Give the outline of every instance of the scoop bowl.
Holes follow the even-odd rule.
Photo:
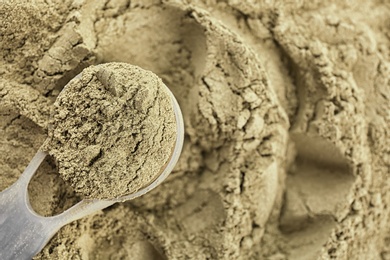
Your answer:
[[[28,191],[28,185],[32,177],[43,161],[48,154],[42,151],[38,151],[18,180],[11,186],[0,193],[0,259],[4,260],[13,259],[30,259],[38,253],[61,227],[71,222],[86,216],[110,206],[117,202],[122,202],[136,198],[145,194],[155,188],[168,177],[178,160],[182,149],[184,138],[184,126],[182,113],[177,101],[171,91],[164,85],[171,98],[176,121],[176,140],[169,161],[161,172],[159,176],[146,186],[142,188],[134,193],[121,197],[107,200],[87,199],[82,200],[59,215],[48,217],[41,216],[35,212],[30,205]],[[74,79],[80,77],[79,73]]]

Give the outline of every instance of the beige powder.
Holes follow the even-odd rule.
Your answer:
[[[4,86],[8,87],[3,104],[1,141],[5,156],[0,157],[2,170],[1,181],[5,187],[14,181],[46,136],[47,111],[63,86],[87,64],[120,61],[138,65],[159,75],[179,100],[186,125],[186,137],[182,155],[173,172],[159,188],[136,200],[120,204],[66,226],[58,232],[35,259],[272,259],[389,259],[390,254],[388,165],[389,125],[388,69],[390,60],[388,20],[390,10],[386,4],[367,1],[289,1],[169,1],[162,3],[155,1],[100,0],[48,5],[43,2],[8,6],[9,20],[18,21],[18,31],[9,26],[0,27],[8,35],[14,35],[20,44],[13,46],[12,36],[6,40],[7,46],[1,49]],[[48,161],[39,171],[29,187],[34,207],[40,214],[50,215],[60,212],[78,199],[66,182],[62,182],[52,163]],[[39,99],[26,99],[23,89],[40,93]],[[39,33],[40,42],[30,32]]]
[[[60,94],[54,104],[54,109],[47,139],[41,149],[48,152],[56,159],[61,177],[71,185],[75,191],[84,197],[101,199],[116,198],[131,194],[148,185],[163,171],[171,156],[175,142],[176,130],[175,116],[172,101],[167,89],[159,78],[152,73],[135,66],[124,63],[108,63],[97,66],[92,66],[82,71],[81,78],[72,80]]]

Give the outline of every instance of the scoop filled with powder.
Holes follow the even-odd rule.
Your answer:
[[[169,161],[175,144],[176,136],[176,124],[172,101],[167,89],[160,78],[151,72],[125,63],[108,63],[86,68],[79,77],[71,81],[56,99],[48,138],[41,149],[46,151],[56,159],[61,177],[71,185],[77,193],[88,199],[106,199],[122,197],[133,193],[145,187],[157,178]]]

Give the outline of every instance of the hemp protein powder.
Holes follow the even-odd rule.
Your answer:
[[[385,1],[348,0],[310,1],[242,1],[124,0],[42,1],[9,0],[0,5],[0,131],[0,190],[4,189],[14,182],[47,137],[50,127],[50,112],[57,97],[68,81],[88,66],[110,62],[123,62],[137,65],[158,75],[174,94],[181,107],[186,127],[183,151],[176,166],[166,180],[157,188],[136,200],[120,203],[64,226],[34,259],[243,259],[278,260],[299,259],[390,259],[390,193],[389,172],[390,122],[389,117],[390,47],[389,26],[390,8]],[[35,211],[46,216],[58,214],[82,198],[61,178],[53,161],[47,157],[29,185],[30,201]]]
[[[75,191],[86,198],[103,199],[116,198],[131,194],[151,183],[163,170],[170,158],[175,144],[176,129],[175,116],[171,98],[161,79],[151,72],[125,63],[108,63],[89,67],[83,70],[80,77],[71,81],[59,95],[54,103],[54,110],[50,124],[48,138],[40,149],[47,151],[56,159],[61,177],[72,186]]]

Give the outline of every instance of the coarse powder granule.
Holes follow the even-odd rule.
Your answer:
[[[76,192],[87,198],[101,199],[116,198],[131,194],[148,185],[163,171],[171,156],[176,140],[176,128],[175,115],[171,98],[161,79],[151,72],[125,63],[108,63],[97,66],[92,66],[83,70],[80,77],[73,80],[67,85],[57,98],[55,102],[48,137],[41,149],[46,151],[56,159],[61,177],[71,185]]]
[[[2,131],[0,136],[5,155],[0,158],[4,174],[0,175],[4,188],[15,180],[47,135],[48,115],[52,103],[67,82],[89,64],[118,61],[134,64],[155,72],[174,93],[181,106],[186,126],[186,136],[182,154],[177,165],[167,180],[156,189],[139,199],[114,206],[63,227],[35,259],[105,259],[109,258],[150,259],[390,259],[388,156],[389,124],[389,32],[388,27],[389,7],[385,3],[365,1],[163,1],[98,0],[48,4],[42,3],[12,5],[25,10],[8,12],[20,21],[19,13],[33,15],[44,22],[50,14],[59,15],[49,20],[52,24],[33,22],[32,26],[39,25],[44,40],[38,41],[32,37],[26,23],[18,23],[19,32],[26,32],[19,43],[26,43],[0,49],[3,56],[2,77],[8,96],[2,109]],[[60,212],[78,199],[65,182],[61,181],[50,159],[34,177],[29,189],[34,208],[42,214],[50,215]],[[24,89],[40,99],[16,98]],[[15,33],[10,26],[0,28],[11,34]],[[40,141],[29,137],[29,133],[38,136]],[[25,106],[27,99],[35,105]],[[43,195],[50,187],[50,196]]]

